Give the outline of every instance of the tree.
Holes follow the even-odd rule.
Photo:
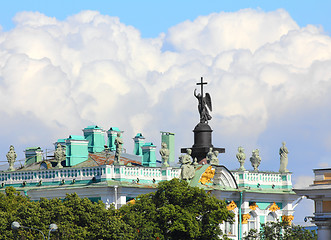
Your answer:
[[[317,239],[317,235],[315,231],[310,231],[306,229],[305,229],[301,226],[292,226],[287,223],[289,222],[269,222],[265,224],[261,224],[260,232],[258,233],[256,230],[252,229],[250,231],[246,237],[243,238],[246,240],[260,239],[269,240],[315,240]]]
[[[20,228],[16,231],[11,230],[11,222],[16,221],[22,225],[40,230],[47,235],[49,225],[55,222],[58,226],[58,231],[51,233],[51,239],[75,240],[86,239],[180,239],[219,239],[221,232],[219,224],[225,220],[232,221],[233,215],[226,208],[225,202],[217,199],[198,187],[189,187],[187,182],[174,179],[168,182],[161,182],[156,193],[143,194],[138,197],[135,204],[128,204],[116,211],[112,205],[108,210],[101,201],[93,204],[88,198],[81,198],[76,194],[67,194],[64,199],[50,199],[43,198],[38,201],[31,201],[28,197],[23,196],[12,187],[7,187],[4,194],[0,192],[0,239],[42,239],[40,234],[34,230]]]
[[[132,230],[129,225],[125,224],[117,215],[113,207],[106,209],[104,204],[100,201],[97,203],[92,203],[88,198],[79,198],[77,194],[68,194],[63,200],[55,198],[49,200],[44,198],[39,201],[34,202],[23,196],[12,187],[7,187],[4,194],[0,193],[0,227],[1,239],[42,239],[41,234],[34,230],[24,229],[19,228],[16,232],[11,229],[11,222],[16,221],[25,226],[38,229],[47,235],[49,225],[55,222],[58,226],[58,231],[51,234],[51,239],[61,239],[66,240],[77,239],[134,239],[130,233]]]
[[[159,183],[158,189],[155,193],[151,193],[138,196],[135,204],[129,204],[120,208],[119,213],[122,219],[135,230],[133,233],[135,239],[157,239],[161,240],[166,239],[218,239],[221,234],[220,223],[228,220],[232,221],[234,215],[227,210],[225,202],[207,194],[204,190],[197,187],[189,187],[187,182],[174,179],[173,180]]]

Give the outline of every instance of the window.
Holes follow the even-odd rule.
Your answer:
[[[230,235],[234,235],[234,224],[230,222],[225,222],[225,234]]]
[[[224,230],[225,234],[229,235],[233,235],[235,234],[234,230],[235,231],[234,223],[231,223],[231,221],[225,221],[224,228]],[[231,211],[229,211],[233,213],[235,212]]]
[[[267,222],[275,222],[276,220],[276,215],[275,217],[274,213],[270,212],[267,216]]]
[[[248,220],[248,230],[253,229],[257,229],[257,217],[256,213],[255,213],[251,211],[250,214],[250,218]]]

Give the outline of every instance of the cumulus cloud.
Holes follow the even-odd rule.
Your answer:
[[[314,178],[313,176],[305,176],[299,175],[301,176],[297,176],[293,178],[293,186],[295,189],[299,189],[308,187],[308,186],[313,184]]]
[[[316,157],[322,159],[328,154],[331,128],[328,123],[331,112],[327,108],[330,101],[331,79],[331,38],[316,26],[299,27],[284,9],[266,13],[261,10],[245,9],[237,12],[215,13],[178,24],[153,39],[143,39],[138,29],[124,24],[116,17],[106,16],[94,11],[84,11],[61,21],[37,12],[19,12],[14,19],[17,27],[7,32],[0,31],[0,103],[2,115],[0,122],[8,128],[16,129],[14,135],[7,131],[2,140],[0,149],[4,157],[10,143],[22,149],[30,145],[49,146],[59,138],[63,138],[71,134],[81,134],[81,129],[90,124],[97,124],[107,129],[113,125],[125,131],[124,138],[127,150],[132,149],[132,137],[138,132],[143,132],[147,140],[159,145],[159,131],[176,132],[176,148],[192,146],[193,142],[192,130],[198,121],[197,103],[193,96],[195,85],[202,75],[208,83],[205,90],[211,94],[214,105],[211,124],[214,130],[214,145],[227,148],[227,155],[221,158],[224,164],[233,168],[238,167],[235,158],[236,147],[243,144],[249,156],[251,150],[260,147],[262,159],[261,169],[279,170],[278,149],[282,140],[289,140],[290,158],[289,167],[295,168],[297,161],[305,163],[310,169],[314,167],[311,158]],[[319,157],[311,152],[321,151]],[[302,146],[309,151],[302,153]],[[32,123],[38,123],[39,128]]]

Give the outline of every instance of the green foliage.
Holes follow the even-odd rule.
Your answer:
[[[108,210],[101,201],[93,204],[88,198],[81,198],[76,194],[67,194],[64,199],[47,199],[43,198],[38,201],[30,201],[29,197],[23,196],[12,187],[7,187],[4,194],[0,192],[0,239],[42,239],[42,235],[38,231],[22,228],[15,231],[11,229],[11,222],[16,221],[25,226],[41,230],[47,237],[50,223],[58,224],[58,231],[51,233],[51,239],[71,240],[100,239],[173,239],[204,239],[209,240],[218,239],[221,234],[219,224],[224,220],[232,220],[233,216],[226,208],[225,202],[217,199],[201,189],[189,187],[187,182],[174,179],[168,182],[162,182],[155,193],[140,195],[134,204],[128,204],[116,211],[112,205]]]
[[[216,197],[208,195],[205,191],[197,187],[189,187],[186,181],[182,181],[174,179],[170,181],[160,183],[158,189],[155,193],[151,193],[139,196],[135,204],[129,204],[120,208],[119,213],[123,220],[136,230],[133,233],[135,239],[211,239],[218,239],[221,234],[219,224],[225,220],[232,219],[233,215],[227,210],[225,202],[217,199]]]
[[[251,229],[246,237],[243,238],[246,240],[260,239],[267,240],[317,240],[317,235],[315,231],[310,231],[306,229],[305,229],[301,226],[292,226],[290,225],[286,222],[269,222],[265,224],[261,224],[261,228],[259,234],[255,229]]]
[[[68,194],[65,199],[42,199],[38,202],[30,201],[28,197],[22,196],[13,187],[8,187],[5,194],[0,194],[0,225],[1,239],[42,239],[42,235],[37,231],[28,229],[20,228],[16,231],[11,230],[11,222],[18,221],[21,225],[41,230],[46,235],[48,235],[48,228],[51,223],[56,223],[58,226],[58,231],[51,233],[51,239],[78,239],[133,239],[127,232],[130,227],[117,217],[114,208],[106,209],[104,204],[100,201],[97,203],[93,203],[86,198],[79,198],[77,194]]]

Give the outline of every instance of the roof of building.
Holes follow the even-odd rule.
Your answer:
[[[96,125],[91,125],[89,126],[88,126],[85,128],[83,129],[102,129],[102,128]]]
[[[74,166],[72,167],[89,167],[105,165],[109,165],[113,164],[115,155],[114,156],[114,152],[109,152],[108,157],[104,151],[103,152],[97,153],[89,153],[89,155],[88,160],[85,161]],[[123,161],[124,165],[126,165],[130,163],[134,165],[141,165],[141,161],[137,161],[136,159],[137,159],[135,155],[127,154],[124,155],[126,156],[122,156],[120,157],[120,161]]]
[[[83,137],[85,136],[75,135],[70,135],[69,138],[66,139],[71,140],[81,140],[88,141]]]

